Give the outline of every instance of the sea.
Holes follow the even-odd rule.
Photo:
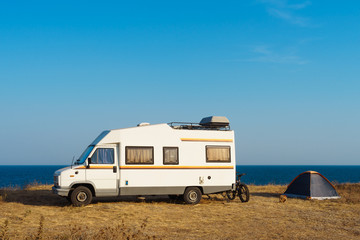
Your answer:
[[[246,173],[246,175],[241,178],[241,181],[247,184],[262,185],[274,184],[275,185],[288,185],[296,176],[305,171],[312,170],[320,173],[333,183],[360,183],[360,165],[350,166],[335,166],[313,165],[308,166],[302,165],[295,166],[293,165],[238,165],[236,169],[238,173]],[[23,188],[30,184],[53,184],[53,175],[55,171],[66,166],[60,165],[18,165],[14,166],[4,165],[0,165],[0,188]]]

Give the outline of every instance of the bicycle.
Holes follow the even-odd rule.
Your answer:
[[[235,185],[235,190],[230,190],[226,192],[226,196],[227,196],[229,200],[234,200],[238,195],[241,201],[242,202],[248,202],[250,198],[250,195],[249,190],[247,185],[243,183],[241,183],[241,177],[247,174],[243,173],[241,174],[237,174],[237,177]]]

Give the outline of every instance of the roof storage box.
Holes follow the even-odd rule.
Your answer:
[[[228,127],[229,125],[229,121],[226,117],[222,116],[210,116],[202,119],[199,124],[202,126],[205,126],[211,128],[215,128]]]

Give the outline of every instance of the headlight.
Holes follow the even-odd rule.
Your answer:
[[[59,176],[55,176],[54,174],[54,186],[59,186]]]

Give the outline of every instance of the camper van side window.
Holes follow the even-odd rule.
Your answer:
[[[206,161],[209,162],[231,162],[230,153],[230,146],[206,146]]]
[[[114,162],[114,149],[112,148],[98,148],[94,153],[91,158],[91,163],[96,164],[113,164]]]
[[[163,164],[166,165],[175,165],[179,164],[178,153],[178,147],[164,147],[163,150]]]
[[[131,147],[129,146],[125,148],[126,160],[126,164],[154,164],[154,148],[152,147]]]

